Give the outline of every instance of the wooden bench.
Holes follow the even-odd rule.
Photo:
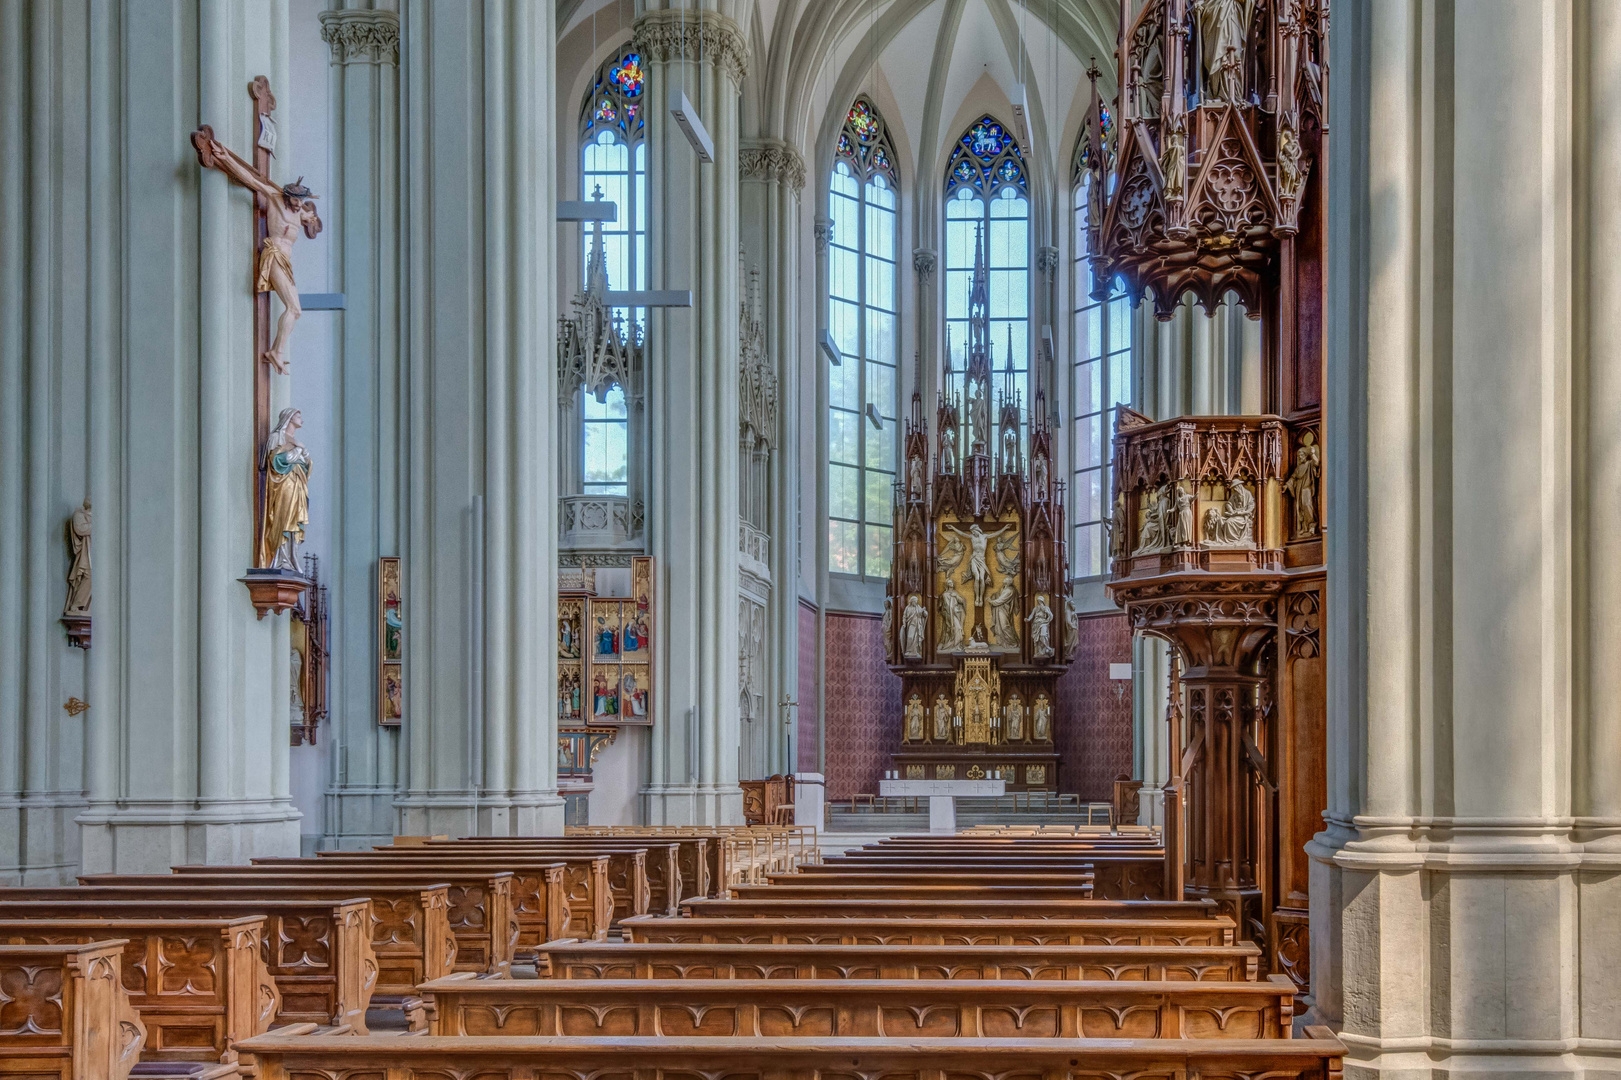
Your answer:
[[[1254,982],[1064,982],[1045,980],[917,980],[904,985],[868,980],[502,980],[457,975],[420,987],[432,1034],[437,1036],[714,1037],[776,1038],[1144,1038],[1289,1039],[1296,988],[1285,975]]]
[[[707,879],[700,849],[701,841],[688,841],[685,853],[681,842],[651,838],[643,840],[601,838],[564,839],[560,838],[489,838],[485,841],[431,841],[418,850],[464,852],[470,854],[504,854],[568,856],[596,854],[616,855],[622,852],[643,851],[649,899],[646,913],[674,913],[682,899],[703,895],[699,880],[688,881],[688,866],[699,879]],[[616,919],[635,913],[621,910],[620,883],[625,871],[617,861],[611,866],[616,905]],[[402,849],[378,848],[379,851],[397,851]]]
[[[177,867],[174,876],[89,876],[79,879],[87,885],[213,885],[231,887],[250,897],[258,886],[327,887],[352,895],[370,895],[378,889],[409,890],[442,887],[446,888],[447,922],[456,946],[452,964],[454,970],[508,974],[517,935],[517,922],[511,910],[511,873],[477,872],[391,873],[313,865],[308,868],[286,868],[273,873],[259,867],[205,866]]]
[[[1220,913],[1215,901],[1109,901],[1094,899],[1047,900],[965,899],[769,899],[693,900],[683,905],[684,911],[692,916],[735,918],[816,916],[834,918],[941,918],[974,919],[1109,917],[1195,917],[1202,910],[1208,918]]]
[[[0,922],[0,945],[68,945],[123,940],[120,979],[147,1032],[141,1060],[156,1063],[231,1063],[237,1061],[236,1043],[268,1030],[280,1009],[280,996],[261,955],[263,921],[261,917],[227,919],[167,920],[142,919],[10,920]]]
[[[549,943],[545,949],[553,979],[1009,979],[1254,981],[1260,949],[1249,941],[1229,946],[1109,946],[1053,945],[1033,946],[716,944],[564,942]]]
[[[750,1080],[829,1080],[858,1077],[988,1077],[1093,1080],[1102,1077],[1265,1077],[1269,1080],[1339,1080],[1344,1049],[1326,1028],[1309,1028],[1304,1039],[1241,1040],[905,1039],[831,1038],[811,1040],[679,1038],[397,1037],[350,1038],[265,1036],[251,1040],[242,1048],[260,1061],[260,1080],[326,1077],[387,1077],[391,1080],[442,1080],[446,1078],[586,1080],[601,1077],[746,1077]]]
[[[897,884],[865,885],[856,883],[816,885],[746,885],[733,887],[734,898],[742,900],[896,899],[934,900],[963,899],[992,901],[1085,899],[1092,895],[1092,881],[1084,878],[1064,885],[928,884]]]
[[[146,1037],[146,1028],[123,986],[121,966],[126,940],[115,939],[82,944],[52,945],[0,945],[0,989],[5,993],[0,1009],[0,1076],[27,1080],[125,1080],[138,1060]]]
[[[541,837],[464,837],[453,840],[440,838],[423,841],[422,847],[459,845],[471,848],[507,849],[533,845],[537,847],[554,846],[560,849],[576,850],[600,843],[640,846],[672,844],[676,847],[676,867],[679,873],[681,899],[713,895],[710,869],[724,859],[719,842],[708,836],[676,834],[620,837],[605,834],[586,836]],[[649,868],[649,889],[654,888],[654,869]]]
[[[608,927],[602,917],[601,888],[606,879],[605,867],[592,867],[587,860],[572,868],[555,859],[444,858],[376,855],[369,853],[334,853],[337,857],[317,860],[257,859],[253,865],[274,872],[313,869],[337,874],[352,869],[364,872],[469,875],[511,873],[511,908],[519,926],[514,952],[516,958],[532,954],[535,944],[561,936],[604,936]],[[570,898],[571,887],[579,901]]]
[[[65,906],[58,914],[70,914],[90,904],[117,906],[119,914],[142,917],[220,917],[256,914],[271,916],[285,903],[296,910],[346,902],[355,897],[350,888],[319,885],[270,886],[238,878],[202,885],[196,879],[165,875],[110,877],[104,880],[125,883],[46,889],[0,890],[0,905],[39,903],[47,915],[57,896]],[[448,885],[382,887],[374,882],[365,891],[371,901],[370,928],[372,947],[379,968],[371,1003],[373,1007],[400,1004],[421,982],[453,973],[457,947],[448,922]],[[30,917],[25,912],[6,917]]]
[[[916,885],[999,886],[1081,888],[1090,886],[1092,876],[1089,863],[1079,863],[1066,870],[1005,871],[1001,869],[964,868],[890,871],[880,870],[846,873],[795,873],[769,875],[767,884],[735,887],[732,892],[739,897],[768,895],[776,888],[820,888],[833,886],[863,888],[890,885]]]
[[[647,916],[627,920],[620,926],[626,940],[636,942],[834,944],[969,944],[1225,945],[1234,942],[1235,927],[1231,918],[1155,919],[997,919],[963,920],[796,918],[748,919],[702,918],[667,918]]]
[[[166,900],[108,900],[83,886],[51,889],[0,889],[0,920],[131,919],[176,921],[261,916],[264,920],[262,956],[281,996],[281,1007],[274,1021],[279,1024],[347,1025],[360,1034],[367,1033],[366,1012],[379,979],[379,969],[373,945],[371,904],[366,898],[348,898],[337,901],[263,898],[250,901]]]

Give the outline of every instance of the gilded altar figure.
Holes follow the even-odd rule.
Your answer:
[[[68,591],[63,614],[70,616],[89,615],[91,598],[91,555],[90,546],[92,522],[90,500],[87,496],[80,508],[73,512],[66,524],[66,535],[70,558],[70,565],[67,577]]]
[[[1003,708],[1003,725],[1006,741],[1011,742],[1018,742],[1023,740],[1024,731],[1023,708],[1021,700],[1017,693],[1012,693],[1009,697]]]
[[[308,482],[312,464],[306,448],[297,440],[296,433],[302,424],[302,414],[297,408],[285,408],[267,440],[264,452],[265,488],[259,568],[283,570],[298,573],[297,544],[304,540],[304,528],[308,521]]]
[[[933,737],[936,742],[950,742],[953,724],[953,713],[951,705],[946,695],[942,693],[936,697],[934,709]]]
[[[922,656],[926,631],[927,613],[919,595],[914,593],[908,596],[906,606],[902,613],[902,639],[904,656],[909,659],[916,659]]]
[[[1033,730],[1032,734],[1035,741],[1040,742],[1048,742],[1051,737],[1051,705],[1045,693],[1038,695],[1032,709]]]
[[[914,742],[922,741],[924,734],[924,706],[920,695],[914,692],[908,700],[905,713],[906,740]]]
[[[977,523],[972,523],[965,532],[951,525],[941,526],[946,530],[959,536],[965,536],[971,551],[964,583],[972,583],[976,608],[985,604],[985,594],[990,581],[990,572],[986,549],[992,539],[1012,527],[1005,525],[995,530],[987,532]]]
[[[1039,658],[1051,658],[1055,652],[1052,639],[1051,627],[1055,617],[1046,594],[1042,593],[1036,596],[1032,611],[1026,619],[1031,625],[1030,637],[1033,654]]]
[[[963,649],[966,645],[964,638],[966,615],[966,602],[958,592],[948,585],[941,595],[941,617],[943,629],[940,643],[937,648],[939,652],[948,652]]]
[[[1000,587],[988,600],[990,614],[991,644],[1000,648],[1016,649],[1019,645],[1015,628],[1016,610],[1018,596],[1011,577],[1004,577]]]

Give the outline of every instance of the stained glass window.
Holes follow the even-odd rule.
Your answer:
[[[1072,571],[1078,577],[1096,577],[1108,571],[1106,523],[1112,513],[1111,464],[1115,415],[1119,405],[1132,405],[1135,370],[1130,302],[1116,281],[1105,300],[1093,299],[1087,222],[1089,186],[1095,180],[1087,168],[1089,148],[1084,141],[1077,146],[1073,180],[1074,261],[1071,285],[1074,299],[1072,311],[1073,344],[1071,436],[1073,454]]]
[[[1029,381],[1029,332],[1030,260],[1028,180],[1020,146],[1005,126],[988,114],[968,126],[955,145],[946,170],[945,235],[945,306],[952,368],[960,379],[967,366],[969,300],[977,234],[983,229],[987,254],[991,359],[994,370],[993,387],[999,394],[1004,384],[1004,372],[1011,360],[1013,385],[1027,410],[1031,400]]]
[[[864,97],[853,104],[840,137],[830,185],[829,212],[834,226],[829,246],[829,330],[843,357],[842,365],[829,365],[829,494],[828,517],[830,572],[880,578],[888,576],[892,546],[891,500],[898,450],[897,185],[893,146],[881,116]],[[875,426],[868,412],[869,405],[880,422]]]
[[[603,223],[603,241],[610,287],[615,290],[647,289],[647,233],[648,203],[644,105],[645,74],[639,53],[627,45],[599,67],[593,86],[581,103],[581,199],[601,198],[617,206],[617,221]],[[592,394],[580,392],[583,492],[622,495],[628,494],[629,424],[622,388],[615,387],[601,403]],[[582,280],[590,253],[591,230],[581,229]],[[621,312],[632,322],[641,323],[643,311],[636,309]]]

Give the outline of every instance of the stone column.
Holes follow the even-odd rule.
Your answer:
[[[1348,1075],[1524,1076],[1615,1071],[1621,1027],[1621,886],[1614,855],[1621,785],[1613,760],[1618,726],[1612,642],[1620,579],[1614,570],[1621,395],[1615,382],[1617,193],[1621,32],[1612,4],[1536,3],[1416,9],[1400,0],[1378,0],[1337,10],[1331,116],[1327,437],[1329,807],[1311,853],[1312,984],[1318,1012],[1344,1032]]]
[[[44,881],[83,871],[160,871],[178,862],[224,862],[298,851],[298,816],[288,797],[288,616],[257,617],[238,578],[252,562],[255,459],[251,195],[199,166],[185,135],[205,120],[224,143],[245,154],[256,136],[247,87],[256,75],[287,86],[287,5],[235,1],[144,12],[138,20],[116,6],[12,5],[0,41],[5,190],[0,236],[7,276],[0,286],[0,392],[7,400],[0,442],[13,457],[6,476],[3,588],[8,590],[6,649],[26,648],[27,678],[4,679],[0,756],[24,771],[28,831],[19,879]],[[86,658],[66,654],[54,616],[61,606],[62,520],[87,494],[93,501],[92,649]],[[62,709],[73,691],[92,707],[76,719]],[[24,516],[13,514],[18,484],[29,485]],[[287,402],[287,380],[276,376],[275,405]],[[63,811],[81,808],[76,839]]]
[[[323,847],[365,847],[387,841],[393,832],[401,733],[378,725],[377,559],[400,553],[401,405],[400,291],[399,16],[393,11],[363,6],[321,12],[322,39],[330,46],[328,155],[332,165],[333,191],[325,194],[331,279],[346,298],[335,336],[335,459],[324,473],[336,491],[331,551],[324,563],[331,595],[330,722],[331,749]]]
[[[745,141],[740,162],[742,201],[749,209],[742,237],[751,262],[762,266],[762,315],[777,378],[779,427],[771,463],[769,511],[772,587],[766,655],[767,762],[771,772],[793,772],[798,764],[789,757],[794,710],[782,708],[783,699],[798,701],[799,622],[798,617],[800,466],[800,415],[797,405],[801,358],[798,328],[800,201],[806,175],[803,158],[792,144],[777,138]]]
[[[554,638],[556,545],[554,320],[555,212],[554,3],[550,0],[476,0],[447,4],[407,0],[401,17],[405,165],[402,187],[406,237],[403,355],[405,457],[402,560],[407,628],[403,737],[405,765],[397,822],[405,833],[533,834],[561,832],[563,804],[556,791]]]
[[[654,654],[656,668],[651,773],[643,792],[649,824],[741,822],[742,798],[738,782],[737,530],[738,512],[738,164],[738,95],[748,62],[747,36],[733,20],[716,10],[716,0],[683,5],[668,1],[649,4],[636,23],[634,40],[648,67],[651,288],[692,290],[692,309],[654,309],[648,327],[650,444],[655,448],[649,487],[648,536],[660,586]],[[714,162],[703,163],[669,112],[683,92],[714,142]]]

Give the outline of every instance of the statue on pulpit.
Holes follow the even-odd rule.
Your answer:
[[[1197,22],[1200,37],[1206,96],[1216,101],[1244,105],[1247,97],[1244,73],[1245,53],[1257,0],[1195,0],[1193,13]]]

